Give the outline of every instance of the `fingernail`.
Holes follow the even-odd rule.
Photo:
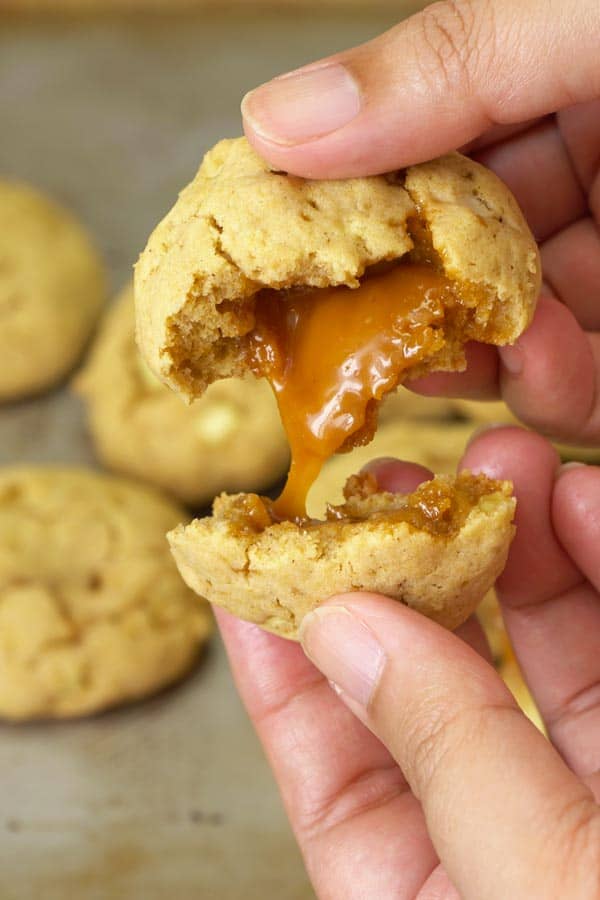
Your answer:
[[[308,141],[335,131],[350,122],[360,111],[361,103],[359,87],[349,71],[337,62],[323,65],[301,69],[273,80],[248,93],[242,101],[242,114],[252,129],[261,137],[278,144],[292,145]]]
[[[523,369],[524,362],[522,352],[518,346],[514,345],[509,345],[499,348],[499,353],[503,367],[512,375],[516,376],[520,375]]]
[[[386,661],[386,655],[374,633],[345,607],[335,606],[323,606],[305,616],[300,629],[300,640],[307,656],[341,692],[363,707],[367,708],[379,681]]]

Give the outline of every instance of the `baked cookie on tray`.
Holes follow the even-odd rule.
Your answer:
[[[349,479],[345,503],[330,508],[324,520],[313,520],[307,513],[305,497],[329,456],[369,442],[375,433],[379,402],[402,382],[429,372],[465,368],[464,343],[472,339],[498,345],[515,341],[532,319],[540,282],[540,263],[536,244],[511,193],[491,172],[457,153],[386,175],[337,181],[310,181],[272,170],[242,138],[222,142],[206,155],[198,174],[154,232],[137,265],[135,281],[138,335],[143,355],[156,375],[184,396],[197,397],[215,380],[249,372],[272,383],[293,457],[284,493],[274,503],[252,494],[219,497],[210,518],[179,527],[169,534],[175,559],[186,581],[204,597],[286,637],[295,638],[303,615],[333,593],[357,589],[379,591],[413,606],[453,629],[469,615],[503,568],[513,531],[511,486],[467,473],[451,478],[440,476],[406,497],[380,492],[370,476]]]
[[[209,607],[182,583],[165,541],[165,531],[181,520],[184,511],[151,489],[123,480],[81,469],[11,467],[0,470],[0,717],[14,720],[73,717],[92,713],[146,696],[179,678],[192,666],[213,628]]]
[[[289,451],[273,394],[267,383],[251,377],[226,379],[213,384],[198,401],[189,405],[160,382],[150,371],[138,352],[135,341],[135,322],[132,287],[127,286],[107,314],[95,341],[89,360],[74,383],[86,402],[89,425],[99,458],[109,468],[157,485],[187,504],[198,507],[210,502],[220,491],[265,490],[282,478],[289,460]]]
[[[70,213],[33,188],[22,183],[0,179],[0,360],[0,401],[8,401],[37,393],[54,385],[73,367],[90,335],[105,297],[105,276],[100,260],[85,231]]]

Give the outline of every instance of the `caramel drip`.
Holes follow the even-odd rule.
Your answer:
[[[442,327],[447,307],[457,302],[450,281],[428,264],[404,263],[383,274],[371,275],[356,290],[345,287],[289,292],[263,291],[257,300],[255,328],[251,334],[249,363],[255,374],[267,377],[275,391],[282,420],[291,447],[292,463],[284,491],[274,505],[275,515],[283,519],[305,518],[306,497],[324,462],[363,428],[375,403],[396,386],[404,372],[441,349],[445,341]]]

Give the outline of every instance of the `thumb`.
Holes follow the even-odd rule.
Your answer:
[[[506,688],[491,667],[458,637],[394,601],[371,593],[337,596],[304,619],[301,637],[306,654],[339,689],[343,700],[388,747],[423,807],[430,835],[443,866],[462,897],[504,900],[508,897],[559,897],[568,883],[568,897],[587,896],[582,889],[596,883],[599,873],[595,849],[600,823],[597,807],[586,787],[571,773],[552,746],[519,711]]]
[[[597,0],[445,0],[431,6],[368,43],[277,78],[246,95],[242,105],[246,134],[259,153],[278,168],[303,176],[337,178],[379,173],[425,160],[465,144],[494,124],[508,125],[551,113],[565,106],[600,96],[600,19]]]

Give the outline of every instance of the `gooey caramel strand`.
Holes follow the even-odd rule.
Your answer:
[[[442,327],[447,307],[457,302],[449,280],[425,263],[401,263],[384,274],[370,275],[356,290],[345,287],[281,292],[266,290],[257,298],[255,327],[250,337],[249,364],[255,374],[267,377],[275,392],[281,417],[291,449],[292,463],[284,491],[272,507],[276,518],[296,520],[306,517],[306,497],[324,462],[344,445],[345,450],[353,436],[360,433],[374,404],[397,385],[402,373],[442,348],[445,339]]]

